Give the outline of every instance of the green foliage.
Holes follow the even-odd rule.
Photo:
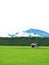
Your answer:
[[[49,46],[47,47],[45,46],[37,48],[32,48],[29,46],[0,46],[0,65],[49,65]]]
[[[32,43],[39,43],[41,45],[45,45],[43,46],[48,45],[49,45],[49,38],[45,38],[35,37],[10,37],[12,38],[7,37],[3,38],[4,37],[0,37],[0,45],[4,45],[7,46],[5,45],[10,46],[8,45],[13,46],[28,46]]]

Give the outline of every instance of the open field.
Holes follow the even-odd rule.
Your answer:
[[[29,46],[0,46],[0,65],[49,65],[49,45],[48,47],[46,46],[41,47],[37,48],[32,48]]]

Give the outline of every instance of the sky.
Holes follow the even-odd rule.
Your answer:
[[[0,36],[5,36],[5,34],[10,33],[14,33],[25,30],[30,29],[30,28],[43,30],[47,32],[49,32],[49,0],[0,0]]]

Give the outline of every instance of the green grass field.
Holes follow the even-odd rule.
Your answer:
[[[0,46],[0,65],[49,65],[49,45],[47,48],[46,46],[44,47],[45,46],[37,48],[32,48],[29,46]]]

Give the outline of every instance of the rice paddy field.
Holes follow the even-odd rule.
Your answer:
[[[38,48],[33,48],[30,46],[0,46],[0,65],[49,65],[49,46],[41,46]]]

